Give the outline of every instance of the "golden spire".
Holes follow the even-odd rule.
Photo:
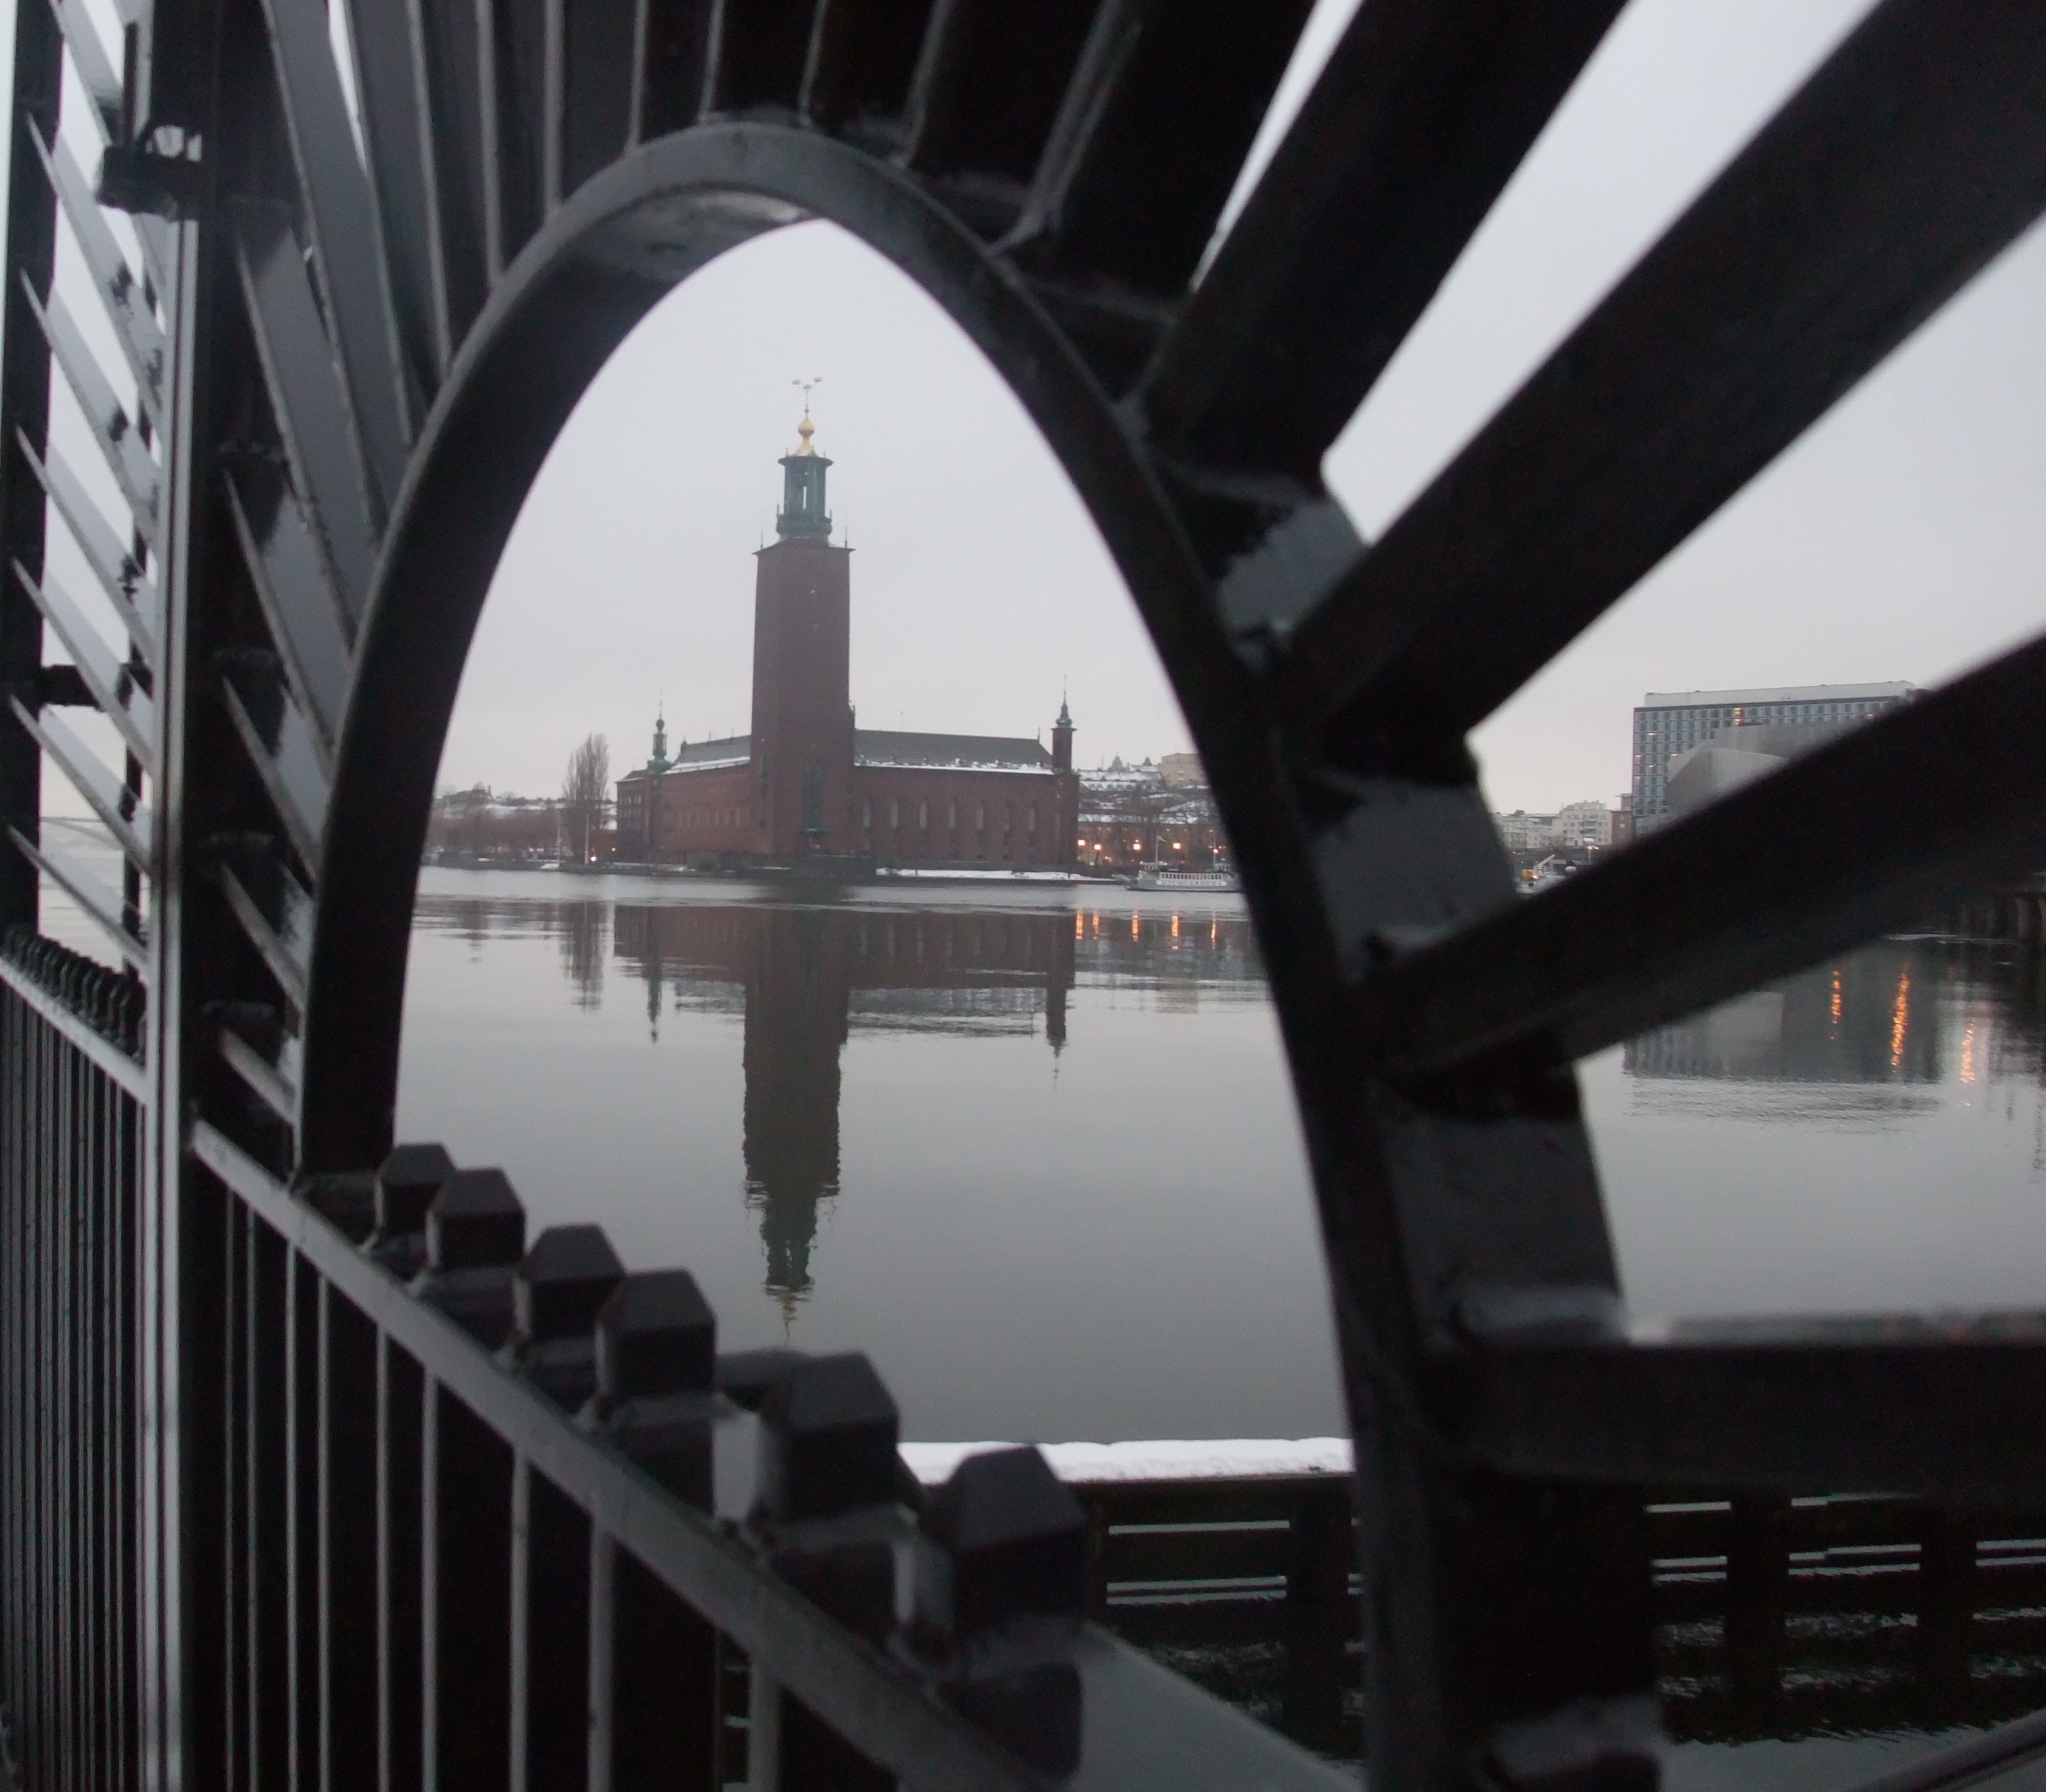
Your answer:
[[[798,456],[813,455],[815,451],[810,441],[815,430],[809,416],[809,396],[816,385],[823,383],[823,376],[816,376],[810,378],[793,380],[791,384],[801,389],[804,404],[803,417],[797,431],[801,441],[795,454]]]

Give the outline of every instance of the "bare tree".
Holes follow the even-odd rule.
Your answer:
[[[591,838],[609,789],[608,738],[602,733],[592,733],[573,751],[569,759],[562,794],[565,828],[571,838],[580,837],[579,863],[589,863]]]

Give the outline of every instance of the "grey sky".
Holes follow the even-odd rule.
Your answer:
[[[1068,680],[1083,763],[1183,747],[1185,730],[1096,532],[1013,399],[963,337],[902,276],[832,227],[806,225],[755,242],[688,282],[623,348],[570,423],[522,517],[488,604],[441,770],[441,782],[550,793],[573,743],[592,728],[609,733],[619,768],[645,755],[655,701],[665,697],[672,729],[693,738],[747,724],[752,569],[801,406],[789,380],[819,373],[818,445],[833,457],[832,508],[855,546],[853,696],[865,723],[1031,733],[1048,725]],[[2046,554],[2046,236],[2035,230],[1477,735],[1494,806],[1542,808],[1626,787],[1630,708],[1647,689],[1944,677],[2037,628]],[[1328,458],[1330,483],[1369,534],[1380,531],[1866,9],[1865,0],[1635,0],[1414,334]],[[1355,0],[1324,0],[1276,112],[1288,113]],[[52,564],[77,597],[85,585],[60,543]],[[66,133],[89,156],[77,106]],[[58,440],[76,438],[60,400]],[[96,478],[88,446],[71,457]]]

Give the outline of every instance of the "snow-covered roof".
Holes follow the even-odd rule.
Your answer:
[[[1877,683],[1658,693],[1646,693],[1642,708],[1739,707],[1789,702],[1829,702],[1901,699],[1912,695],[1917,688],[1906,682]]]
[[[854,759],[856,765],[982,770],[1052,772],[1056,768],[1048,750],[1036,739],[920,732],[855,729],[854,739]]]
[[[666,770],[669,772],[691,773],[743,765],[749,762],[751,757],[750,734],[678,744]],[[639,767],[625,774],[620,782],[650,776],[648,767]]]
[[[1143,1440],[1110,1443],[1068,1442],[1040,1446],[1053,1471],[1064,1481],[1079,1483],[1161,1481],[1349,1473],[1353,1466],[1350,1439],[1338,1437],[1294,1439]],[[932,1485],[946,1481],[959,1462],[969,1456],[1014,1446],[1001,1442],[905,1442],[900,1446],[900,1456],[921,1483]]]

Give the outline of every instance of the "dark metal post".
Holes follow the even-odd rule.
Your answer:
[[[1791,1508],[1788,1498],[1769,1495],[1746,1495],[1734,1498],[1728,1552],[1726,1638],[1735,1686],[1746,1700],[1766,1704],[1778,1697],[1784,1663],[1785,1620],[1789,1585],[1789,1526]]]
[[[1357,1639],[1357,1614],[1349,1584],[1356,1554],[1352,1496],[1348,1480],[1331,1480],[1328,1485],[1308,1488],[1296,1498],[1291,1516],[1284,1620],[1287,1641],[1286,1725],[1289,1733],[1321,1749],[1344,1751],[1358,1741],[1344,1718],[1344,1697],[1353,1683],[1347,1646]]]

